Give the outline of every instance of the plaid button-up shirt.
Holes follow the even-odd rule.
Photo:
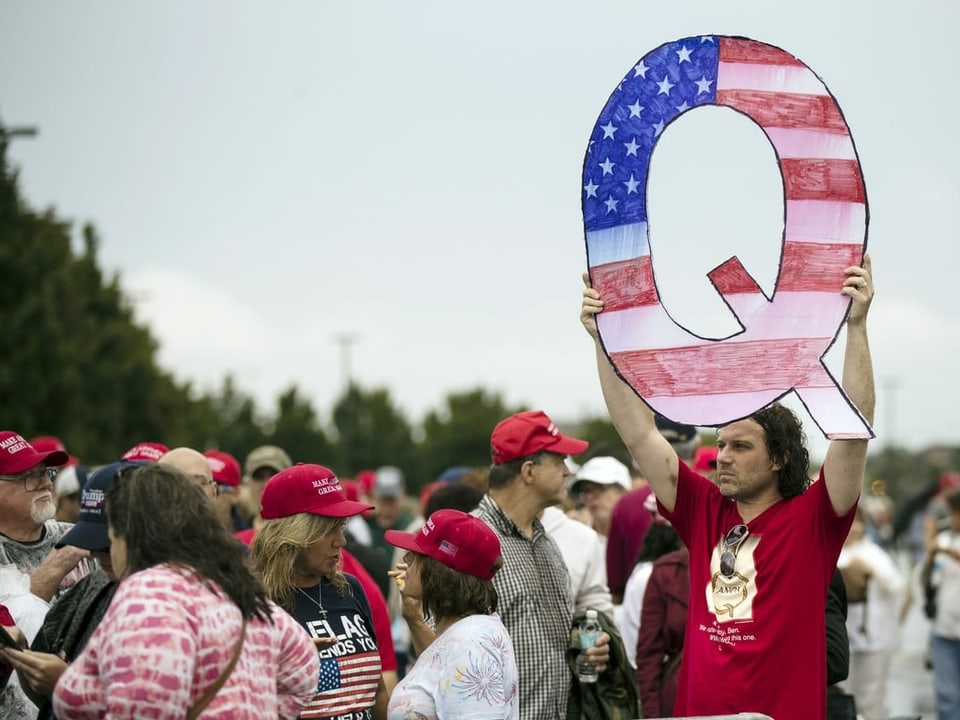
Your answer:
[[[546,533],[539,520],[533,520],[533,539],[526,537],[489,495],[485,495],[474,513],[488,524],[497,534],[501,542],[503,565],[493,579],[498,595],[498,612],[513,642],[519,678],[520,720],[555,720],[565,717],[571,674],[564,657],[569,643],[573,611],[569,575],[557,545]]]

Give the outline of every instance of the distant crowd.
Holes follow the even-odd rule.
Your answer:
[[[911,508],[918,535],[913,569],[901,569],[888,551],[890,508],[862,496],[867,441],[832,441],[822,466],[811,475],[802,426],[793,412],[777,402],[718,429],[715,445],[704,446],[698,428],[656,415],[614,372],[603,351],[596,322],[604,302],[587,284],[580,319],[595,344],[601,390],[623,444],[595,447],[564,432],[541,410],[507,416],[491,430],[489,467],[451,467],[411,497],[403,470],[387,465],[343,479],[327,466],[299,462],[275,445],[251,448],[242,461],[217,449],[169,447],[148,438],[102,465],[73,457],[56,437],[0,432],[0,715],[4,718],[303,718],[332,720],[476,718],[642,718],[753,713],[781,720],[853,717],[887,720],[886,685],[901,620],[912,602],[921,603],[931,623],[929,654],[940,718],[960,717],[960,475],[948,471]],[[868,422],[873,416],[875,392],[865,325],[873,289],[869,260],[845,270],[840,291],[851,298],[842,387]],[[600,629],[587,633],[594,613]]]

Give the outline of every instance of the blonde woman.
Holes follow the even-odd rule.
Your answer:
[[[347,519],[373,508],[369,505],[348,500],[340,482],[332,471],[320,465],[298,464],[277,473],[268,480],[261,498],[261,524],[251,547],[254,562],[272,600],[287,610],[313,637],[320,656],[320,669],[316,693],[301,713],[301,718],[315,720],[349,717],[353,720],[379,720],[385,717],[389,693],[382,674],[373,622],[368,600],[358,579],[341,571],[342,551],[346,544],[344,528]]]

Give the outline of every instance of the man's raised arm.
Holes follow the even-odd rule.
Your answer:
[[[875,410],[875,391],[873,371],[866,326],[867,314],[874,295],[870,255],[865,255],[863,268],[855,266],[846,269],[847,277],[840,292],[852,298],[852,302],[846,325],[846,342],[842,378],[842,386],[849,399],[855,404],[865,419],[872,424]],[[845,514],[857,502],[861,489],[865,471],[868,440],[835,440],[830,443],[824,463],[824,477],[834,510],[839,514]]]
[[[598,370],[601,387],[609,415],[618,433],[633,457],[642,475],[648,482],[659,500],[667,510],[673,511],[676,498],[678,458],[673,449],[656,428],[653,412],[646,404],[614,371],[601,346],[595,315],[603,310],[603,304],[598,292],[591,287],[588,274],[584,273],[583,278],[585,284],[580,319],[588,333],[595,341]]]

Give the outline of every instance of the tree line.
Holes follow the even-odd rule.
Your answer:
[[[388,463],[404,469],[414,490],[453,465],[486,466],[489,462],[489,433],[499,420],[523,408],[507,406],[500,394],[479,387],[449,394],[440,407],[414,422],[397,407],[388,389],[351,385],[323,417],[295,384],[280,394],[273,409],[263,410],[228,374],[216,392],[199,392],[188,382],[179,382],[157,362],[158,343],[148,327],[136,322],[130,299],[124,295],[117,274],[106,275],[98,262],[99,237],[93,225],[82,227],[82,248],[75,253],[71,240],[71,225],[51,208],[40,213],[29,206],[19,191],[17,172],[8,162],[7,137],[0,127],[0,325],[6,346],[0,366],[0,398],[4,428],[14,429],[29,437],[47,433],[61,438],[71,453],[90,463],[108,462],[138,442],[153,441],[202,449],[214,447],[234,454],[241,462],[250,449],[264,443],[278,444],[298,461],[323,463],[347,476]],[[601,435],[616,437],[608,422]]]
[[[123,294],[117,274],[105,275],[97,260],[99,238],[93,225],[83,226],[80,252],[72,247],[70,222],[58,216],[53,208],[40,212],[30,207],[19,192],[17,171],[8,163],[7,137],[0,124],[0,327],[5,345],[0,363],[0,426],[31,436],[48,433],[62,438],[71,453],[90,463],[108,462],[139,441],[154,441],[203,449],[215,447],[233,454],[241,461],[250,449],[265,442],[282,446],[295,460],[325,464],[345,476],[388,463],[404,469],[412,492],[455,465],[482,466],[489,464],[489,435],[496,422],[524,407],[507,405],[499,393],[480,387],[447,394],[440,407],[415,420],[399,410],[387,388],[365,388],[352,383],[323,416],[294,384],[282,393],[266,412],[227,374],[216,392],[199,392],[188,382],[180,382],[157,362],[158,343],[147,327],[136,322],[130,299]],[[896,499],[908,495],[946,466],[958,467],[960,455],[955,447],[935,457],[888,448],[871,454],[867,477],[883,479],[883,490]],[[592,443],[620,443],[608,418],[581,419],[575,431]]]

